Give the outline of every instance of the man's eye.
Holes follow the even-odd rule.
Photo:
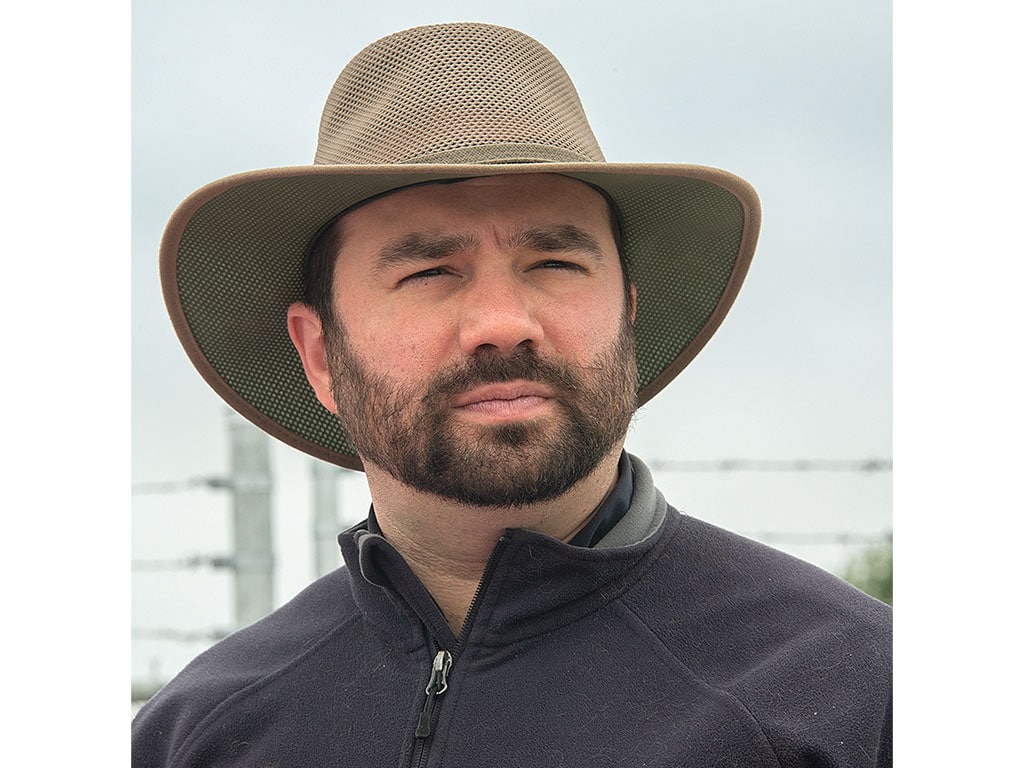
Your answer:
[[[422,279],[426,279],[440,276],[446,273],[444,269],[439,267],[436,267],[416,272],[405,277],[400,280],[399,283],[405,283]]]
[[[536,268],[542,269],[561,270],[582,271],[583,269],[580,265],[572,262],[561,260],[546,260],[537,264]]]

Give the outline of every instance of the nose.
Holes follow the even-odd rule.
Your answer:
[[[536,347],[543,340],[543,328],[536,315],[526,287],[511,274],[481,276],[464,289],[459,327],[459,341],[462,352],[468,356],[488,349],[506,353],[521,345]]]

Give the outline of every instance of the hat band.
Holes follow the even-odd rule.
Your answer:
[[[591,162],[600,161],[560,147],[540,144],[524,143],[492,144],[467,147],[425,154],[402,161],[402,164],[488,164],[561,162],[568,163]]]

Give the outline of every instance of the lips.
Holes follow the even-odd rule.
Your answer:
[[[538,382],[528,381],[514,381],[489,384],[474,388],[456,397],[451,405],[458,408],[476,406],[486,403],[514,403],[519,400],[538,401],[550,399],[553,395],[552,389]]]
[[[454,407],[469,413],[498,417],[512,417],[525,416],[543,406],[553,395],[551,389],[543,384],[533,381],[514,381],[489,384],[474,388],[457,396],[452,403]]]

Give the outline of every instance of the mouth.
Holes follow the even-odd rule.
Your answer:
[[[456,397],[452,403],[456,411],[463,414],[487,420],[500,421],[523,419],[538,415],[553,403],[554,393],[550,388],[538,382],[522,380],[508,382],[494,383],[474,388]]]

